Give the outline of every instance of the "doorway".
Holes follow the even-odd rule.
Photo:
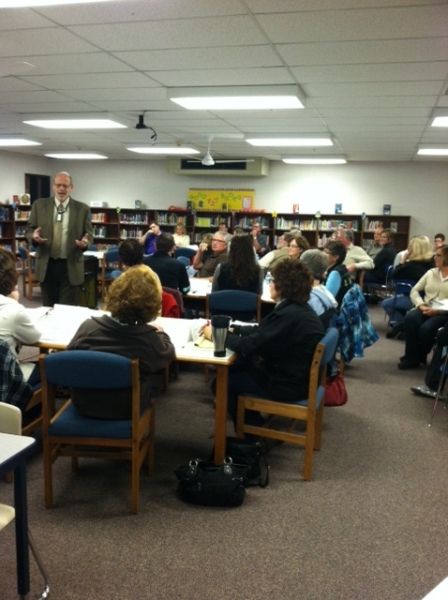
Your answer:
[[[38,198],[45,197],[50,197],[50,176],[44,175],[25,173],[25,192],[30,194],[31,203]]]

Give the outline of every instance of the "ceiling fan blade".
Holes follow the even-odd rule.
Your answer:
[[[253,162],[256,160],[254,159],[217,159],[216,158],[215,163],[246,163]]]

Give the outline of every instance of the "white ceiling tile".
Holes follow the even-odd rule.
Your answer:
[[[302,86],[309,97],[330,96],[334,97],[345,96],[359,97],[366,96],[372,97],[376,96],[419,95],[438,95],[442,88],[442,81],[436,81],[414,82],[390,82],[368,83],[312,83]]]
[[[123,73],[98,73],[62,75],[52,75],[24,77],[25,80],[31,83],[51,89],[66,90],[73,90],[97,88],[111,88],[144,87],[159,86],[148,77],[141,73],[133,72],[125,72]]]
[[[164,85],[174,87],[181,86],[233,85],[280,84],[294,84],[295,81],[286,68],[277,67],[272,68],[232,69],[214,69],[194,70],[166,71],[157,71],[147,72],[148,76]]]
[[[197,0],[187,2],[183,0],[129,0],[125,2],[121,1],[111,2],[105,7],[100,4],[78,5],[71,5],[63,7],[40,8],[39,12],[58,23],[66,25],[89,23],[104,23],[172,19],[218,16],[244,14],[246,11],[238,0],[225,0],[225,2],[219,2],[207,0]]]
[[[72,89],[66,94],[73,98],[90,102],[102,101],[106,99],[113,99],[113,101],[136,100],[142,100],[146,101],[155,100],[163,100],[167,101],[167,92],[165,87],[137,87],[127,86],[129,87],[112,88],[103,87],[96,89],[83,88],[79,89]]]
[[[0,104],[11,103],[27,103],[29,104],[34,103],[38,104],[50,102],[64,102],[68,99],[63,95],[53,91],[42,90],[40,91],[14,92],[15,91],[1,93],[0,98]]]
[[[187,48],[180,50],[153,50],[133,52],[115,52],[115,56],[141,70],[165,70],[194,69],[258,67],[282,66],[282,61],[270,45],[255,45],[253,46],[242,46],[210,47],[205,52],[203,48]]]
[[[351,110],[351,108],[366,108],[371,107],[375,108],[398,107],[418,107],[429,108],[433,106],[437,99],[437,94],[431,95],[424,95],[404,96],[400,95],[392,96],[361,96],[357,97],[351,96],[337,96],[339,97],[324,96],[312,98],[308,100],[309,104],[317,109],[324,108],[332,108],[337,107]]]
[[[250,17],[241,16],[235,17],[225,17],[217,18],[189,19],[155,22],[128,23],[104,25],[96,25],[74,26],[70,28],[74,33],[106,50],[114,51],[182,48],[189,47],[228,46],[241,45],[242,40],[249,45],[262,44],[266,42],[266,38]]]
[[[442,37],[415,39],[399,39],[381,40],[381,44],[374,40],[365,40],[330,42],[283,44],[276,45],[276,49],[285,61],[291,65],[326,65],[368,63],[407,62],[447,60],[448,56],[448,37]]]
[[[90,104],[97,106],[99,110],[116,111],[128,111],[137,112],[156,110],[169,111],[172,106],[175,111],[175,106],[171,101],[167,100],[162,101],[156,100],[135,100],[117,101],[106,98],[102,100],[92,100]]]
[[[7,31],[19,30],[33,28],[52,26],[52,22],[31,9],[24,8],[20,9],[7,9],[1,8],[0,30]]]
[[[26,30],[26,34],[19,35],[14,31],[6,31],[1,34],[0,52],[0,56],[5,57],[19,57],[23,56],[28,57],[33,54],[40,55],[52,54],[59,55],[64,53],[85,52],[91,52],[97,50],[93,45],[83,40],[79,37],[66,30],[60,29],[55,27],[51,28]]]
[[[94,53],[74,54],[61,54],[50,56],[36,56],[28,59],[29,67],[25,70],[22,63],[28,58],[17,59],[15,68],[11,67],[10,73],[24,75],[34,76],[39,75],[48,75],[78,73],[122,72],[134,70],[132,68],[121,61],[103,52],[98,52]],[[10,62],[12,59],[2,59]],[[1,69],[2,60],[0,60],[0,71]]]
[[[290,68],[292,72],[301,84],[321,82],[384,82],[407,81],[444,80],[448,73],[448,62],[429,62],[420,63],[411,62],[403,63],[340,65],[297,67]]]
[[[368,8],[382,7],[405,6],[409,6],[409,0],[337,0],[337,7],[335,0],[246,0],[246,4],[251,11],[255,13],[275,13],[305,11],[338,10]],[[418,0],[419,5],[428,4],[434,4],[433,0]]]
[[[66,113],[91,112],[96,110],[93,106],[84,103],[72,101],[63,98],[58,102],[47,101],[41,102],[28,102],[26,96],[23,100],[13,103],[2,103],[1,107],[13,111],[18,111],[20,115],[25,114],[29,114],[40,113],[44,114],[55,113]]]
[[[15,77],[7,77],[9,76],[0,78],[0,88],[2,92],[13,91],[26,91],[41,90],[41,87],[17,78]]]
[[[274,43],[317,41],[321,42],[366,39],[377,40],[400,38],[446,36],[448,17],[448,5],[434,5],[432,6],[422,6],[344,10],[316,11],[266,15],[258,15],[257,19],[264,30]]]

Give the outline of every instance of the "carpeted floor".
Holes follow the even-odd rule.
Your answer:
[[[382,309],[374,306],[371,313],[382,339],[345,372],[350,401],[343,407],[326,409],[322,451],[316,454],[313,482],[301,481],[303,451],[289,446],[276,447],[270,454],[271,484],[267,489],[250,489],[243,507],[235,509],[206,509],[183,504],[176,498],[173,468],[192,457],[207,457],[210,450],[213,413],[212,399],[201,369],[184,368],[165,396],[159,400],[157,410],[156,477],[142,477],[142,509],[138,516],[128,514],[128,467],[122,464],[85,461],[77,475],[71,473],[69,461],[56,462],[55,508],[44,510],[41,459],[38,453],[29,464],[30,525],[50,571],[53,600],[133,600],[419,600],[448,574],[446,509],[447,503],[447,469],[448,414],[440,409],[431,428],[426,427],[432,401],[412,395],[408,386],[421,382],[425,371],[400,372],[396,366],[404,342],[386,340]],[[14,529],[10,526],[1,533],[0,600],[15,599]],[[11,501],[12,485],[0,484],[0,501]],[[33,565],[33,593],[38,591],[40,581]]]

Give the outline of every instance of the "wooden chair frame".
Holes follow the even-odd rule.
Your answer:
[[[313,460],[314,450],[319,450],[321,446],[322,427],[324,407],[324,392],[326,380],[327,364],[324,360],[324,354],[327,354],[325,345],[322,340],[316,348],[311,362],[307,403],[303,404],[279,402],[262,398],[241,395],[238,399],[236,431],[238,437],[242,438],[247,433],[300,446],[305,448],[303,480],[312,480]],[[265,425],[261,426],[250,425],[245,423],[245,410],[253,410],[267,414],[270,418]],[[271,427],[275,416],[290,419],[287,428],[277,429]],[[304,421],[307,429],[303,432],[295,432],[294,428],[298,421]],[[334,348],[330,354],[334,356],[338,335],[334,330]]]
[[[56,403],[56,387],[64,383],[59,380],[49,381],[46,374],[45,361],[50,360],[53,355],[41,355],[39,359],[42,382],[43,428],[44,495],[45,499],[45,505],[48,509],[53,506],[53,486],[52,465],[59,456],[72,457],[72,470],[77,471],[79,457],[102,457],[110,459],[126,460],[131,462],[131,509],[132,513],[138,513],[140,505],[140,473],[143,463],[148,462],[148,473],[152,474],[154,470],[154,423],[155,415],[153,406],[148,407],[141,414],[140,403],[140,388],[139,365],[137,359],[130,359],[131,377],[132,413],[130,422],[131,434],[128,438],[100,437],[84,437],[80,435],[53,435],[50,427],[71,407],[73,401],[69,399],[56,411],[52,413],[52,408]],[[74,353],[79,351],[67,351],[59,354]],[[89,423],[92,419],[85,418]]]

